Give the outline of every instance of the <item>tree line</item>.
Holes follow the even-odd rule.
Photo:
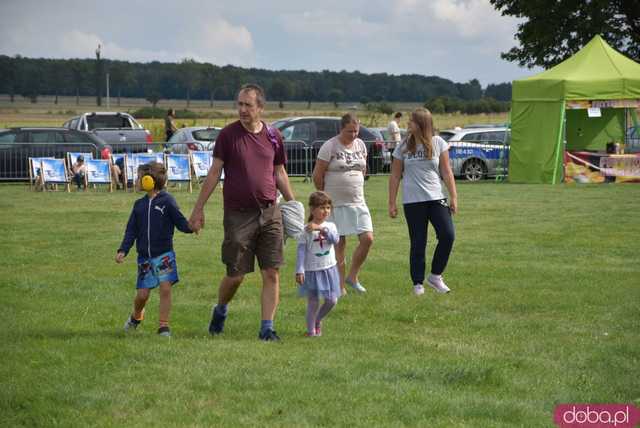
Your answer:
[[[0,55],[0,93],[9,94],[12,102],[16,95],[25,97],[36,103],[40,95],[57,96],[75,96],[78,104],[80,96],[96,96],[98,106],[105,94],[108,75],[110,97],[117,99],[118,105],[121,97],[146,98],[154,107],[161,99],[186,99],[188,108],[191,100],[208,100],[213,108],[214,100],[233,100],[240,85],[249,81],[264,86],[269,100],[276,101],[331,102],[359,102],[364,104],[386,102],[423,102],[440,97],[463,102],[478,101],[485,98],[506,102],[511,100],[511,83],[492,84],[483,89],[476,78],[464,83],[458,83],[439,77],[414,74],[406,75],[392,75],[385,73],[365,74],[360,72],[334,71],[309,72],[300,70],[294,71],[274,71],[262,69],[236,67],[231,65],[221,66],[186,59],[178,63],[139,63],[96,58],[92,59],[47,59]]]

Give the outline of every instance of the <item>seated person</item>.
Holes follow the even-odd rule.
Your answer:
[[[81,155],[79,155],[76,160],[76,161],[72,166],[71,170],[72,180],[76,183],[78,190],[86,187],[85,180],[87,172],[87,167],[84,161],[84,157]]]
[[[114,163],[110,163],[110,170],[112,181],[115,184],[117,189],[121,188],[121,177],[122,173],[121,168],[118,164]],[[110,145],[106,145],[101,151],[101,159],[106,160],[110,160],[111,158],[112,149]]]

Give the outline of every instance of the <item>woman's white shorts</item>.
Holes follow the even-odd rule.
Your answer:
[[[373,228],[371,216],[368,207],[364,205],[352,206],[345,206],[333,207],[328,221],[335,223],[339,236],[358,235],[367,232],[373,232]]]

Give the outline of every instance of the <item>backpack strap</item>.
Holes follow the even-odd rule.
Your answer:
[[[264,121],[262,125],[266,127],[266,131],[268,138],[271,143],[274,150],[276,152],[279,148],[280,143],[277,134],[277,129],[269,125],[265,122]]]

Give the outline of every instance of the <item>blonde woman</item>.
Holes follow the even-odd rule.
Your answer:
[[[396,201],[400,180],[403,184],[403,205],[410,238],[410,272],[413,283],[413,291],[415,295],[424,295],[425,261],[428,222],[435,230],[438,241],[431,264],[431,273],[427,279],[427,284],[439,293],[446,293],[450,290],[443,280],[442,275],[448,262],[455,237],[455,232],[452,217],[457,211],[457,191],[449,160],[448,145],[440,136],[433,136],[434,132],[432,116],[428,110],[420,108],[411,113],[408,125],[409,136],[396,147],[392,155],[391,175],[389,181],[389,195],[388,208],[390,217],[394,219],[397,215]],[[441,177],[448,191],[448,197],[444,194]]]
[[[367,292],[359,281],[358,275],[372,245],[373,241],[373,228],[370,213],[364,198],[364,177],[366,172],[367,158],[367,151],[365,143],[357,137],[359,130],[359,122],[355,115],[348,113],[341,118],[341,130],[339,134],[325,142],[319,150],[313,173],[313,179],[317,190],[325,191],[333,201],[333,208],[329,220],[336,225],[340,239],[335,249],[340,279],[342,294],[346,294],[345,283],[349,285],[357,292],[362,293]],[[346,240],[348,235],[358,235],[358,245],[354,251],[351,261],[351,267],[347,275],[345,258]]]

